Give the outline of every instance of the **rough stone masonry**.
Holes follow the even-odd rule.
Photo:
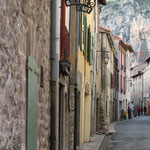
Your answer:
[[[39,72],[42,65],[44,72],[44,86],[42,87],[39,86],[38,113],[38,150],[48,150],[50,146],[49,145],[50,123],[50,58],[50,0],[0,0],[0,150],[25,150],[25,140],[26,118],[26,57],[30,55],[34,56],[38,64]],[[40,80],[40,72],[39,74],[39,82]]]

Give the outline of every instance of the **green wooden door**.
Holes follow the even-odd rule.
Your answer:
[[[38,70],[36,62],[33,56],[29,56],[27,59],[27,97],[26,114],[26,150],[37,150],[37,111],[38,93]]]

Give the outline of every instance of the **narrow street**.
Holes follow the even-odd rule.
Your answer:
[[[150,150],[150,0],[0,0],[0,101],[0,150]],[[149,116],[143,116],[128,120],[137,114],[143,113]]]
[[[131,120],[121,122],[116,125],[115,128],[117,132],[110,138],[107,148],[107,150],[150,150],[150,117],[146,116],[139,116],[141,117],[137,117]]]

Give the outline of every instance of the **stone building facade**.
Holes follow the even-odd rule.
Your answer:
[[[126,62],[125,66],[126,64],[126,69],[125,67],[126,71],[125,83],[125,87],[126,93],[125,92],[126,96],[126,99],[128,104],[129,104],[129,103],[131,99],[131,94],[130,96],[131,92],[131,81],[130,77],[131,73],[130,74],[130,69],[131,55],[134,51],[131,45],[132,44],[126,43],[125,43],[128,49],[126,52],[126,58],[125,56]],[[128,105],[127,105],[125,109],[127,112],[128,109]]]
[[[133,67],[130,69],[131,73],[132,85],[131,96],[131,100],[132,100],[135,107],[142,106],[142,102],[143,98],[142,99],[143,95],[142,97],[143,93],[142,95],[143,78],[143,72],[141,72],[145,70],[147,65],[146,64],[145,62],[143,63]]]
[[[48,150],[50,146],[49,142],[50,128],[50,62],[50,21],[50,17],[51,1],[47,0],[39,1],[34,0],[24,1],[19,0],[11,1],[4,1],[0,0],[1,6],[0,16],[1,20],[0,25],[1,29],[0,30],[0,98],[1,102],[0,111],[0,149],[11,150],[26,150],[26,111],[28,111],[27,104],[27,82],[28,80],[26,75],[27,73],[27,60],[28,56],[32,56],[34,59],[38,69],[37,74],[37,89],[39,93],[35,99],[36,106],[34,106],[38,113],[38,115],[35,121],[37,128],[38,133],[35,133],[35,146],[39,150]]]
[[[101,110],[103,110],[102,107],[103,107],[101,101],[101,56],[100,49],[101,45],[100,42],[99,27],[99,15],[97,17],[97,23],[98,21],[97,26],[97,41],[95,42],[98,42],[94,44],[96,44],[95,54],[93,55],[96,55],[96,60],[93,59],[93,65],[95,65],[95,73],[96,71],[95,76],[96,76],[95,89],[96,90],[95,93],[94,92],[93,90],[92,94],[95,94],[95,115],[94,133],[99,132],[100,132],[102,123],[103,121],[101,117]],[[97,13],[98,15],[100,13],[98,7],[97,9]]]
[[[70,47],[65,47],[65,51],[68,53],[61,52],[61,59],[60,64],[64,62],[68,62],[70,64],[70,68],[67,69],[70,69],[66,72],[70,73],[67,76],[63,74],[63,72],[64,71],[60,70],[60,83],[64,90],[63,91],[65,97],[61,98],[61,94],[60,97],[60,101],[65,101],[62,103],[66,103],[65,106],[63,113],[64,113],[63,121],[66,122],[63,126],[62,130],[64,133],[63,138],[64,142],[60,143],[64,146],[60,148],[66,150],[68,150],[66,149],[73,150],[74,148],[74,127],[75,123],[74,119],[75,105],[74,103],[75,99],[75,66],[76,48],[76,6],[68,6],[70,7],[63,6],[62,9],[66,8],[65,13],[64,15],[63,13],[61,19],[64,19],[63,17],[66,16],[64,21],[63,20],[64,23],[68,22],[70,24],[66,25],[65,26],[62,22],[61,25],[62,27],[66,27],[66,29],[69,39],[68,38],[69,45],[66,45],[66,42],[64,41],[63,40],[62,44],[68,46]],[[62,40],[65,38],[63,35]],[[60,104],[60,107],[62,107],[62,104]],[[62,0],[63,4],[65,2]],[[70,15],[67,14],[69,13]]]
[[[70,118],[70,130],[69,128],[70,136],[70,149],[73,150],[74,142],[74,110],[75,106],[74,108],[75,92],[75,60],[76,54],[75,56],[76,48],[76,7],[74,6],[72,6],[70,10],[70,42],[71,40],[70,45],[70,55],[71,69],[69,83],[69,102]]]
[[[149,66],[150,63],[149,62],[149,59],[150,61],[149,56],[144,62],[138,65],[131,68],[131,73],[132,85],[131,96],[131,100],[132,100],[135,107],[136,109],[139,106],[144,107],[145,105],[148,109],[148,105],[150,100],[150,96],[149,92],[150,88],[149,79],[150,81],[149,74],[150,71]]]
[[[118,110],[117,112],[118,108],[118,86],[119,80],[118,82],[119,77],[118,72],[119,74],[118,63],[118,55],[117,50],[114,55],[114,73],[113,77],[114,75],[113,80],[114,96],[113,94],[114,98],[114,121],[117,121],[118,119]]]
[[[150,83],[149,85],[150,81],[150,75],[149,77],[150,71],[150,57],[149,57],[145,60],[146,64],[146,68],[143,72],[143,104],[142,105],[143,107],[146,106],[149,113],[150,115]]]
[[[129,98],[129,91],[126,92],[126,90],[129,90],[126,87],[127,75],[128,75],[131,73],[127,70],[129,70],[129,64],[125,61],[130,59],[126,56],[130,56],[128,55],[130,54],[126,55],[128,50],[128,46],[123,42],[121,38],[114,36],[113,37],[115,43],[116,49],[117,47],[118,59],[118,71],[119,69],[118,76],[118,81],[119,79],[118,86],[118,96],[117,113],[117,120],[119,120],[120,119],[122,110],[126,111],[127,112],[128,103],[128,99],[126,98]],[[127,71],[129,72],[126,72]]]
[[[110,30],[106,28],[102,27],[100,27],[100,32],[101,48],[101,53],[102,61],[101,59],[102,73],[102,98],[103,108],[102,106],[103,112],[103,121],[102,132],[103,130],[106,131],[107,129],[109,124],[113,122],[114,116],[114,99],[113,83],[114,65],[114,57],[115,49],[113,41]]]

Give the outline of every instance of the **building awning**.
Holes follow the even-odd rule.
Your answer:
[[[100,4],[105,5],[106,5],[106,0],[98,0]]]

